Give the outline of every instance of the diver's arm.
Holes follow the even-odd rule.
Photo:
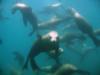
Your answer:
[[[60,38],[57,38],[58,40],[55,45],[56,45],[55,49],[55,53],[58,57],[59,56],[60,48],[61,50],[59,43],[60,45]]]
[[[59,56],[63,51],[62,47],[61,49],[59,45],[60,39],[58,36],[57,40],[54,45],[54,47],[55,45],[54,50],[51,51],[52,58],[58,63],[56,64],[61,64],[60,61]]]

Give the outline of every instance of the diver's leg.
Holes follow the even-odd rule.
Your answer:
[[[56,63],[56,64],[60,65],[61,64],[58,52],[54,52],[54,53],[47,52],[48,56],[53,59]]]
[[[34,58],[40,53],[41,53],[39,48],[38,50],[39,47],[35,47],[38,45],[36,43],[33,48],[31,50],[29,56],[29,61],[33,71],[35,70],[39,70],[40,69],[37,64]]]
[[[30,64],[32,68],[33,71],[37,70],[41,70],[40,69],[36,63],[35,59],[31,58],[30,59]]]
[[[54,58],[54,59],[57,64],[57,65],[61,65],[60,59],[61,58],[58,57]]]

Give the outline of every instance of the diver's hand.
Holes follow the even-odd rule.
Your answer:
[[[48,55],[51,57],[56,57],[57,55],[55,50],[51,50],[53,51],[50,51]]]
[[[51,56],[53,53],[53,56],[56,52],[57,51],[54,50],[50,51]]]
[[[58,51],[54,50],[53,50],[49,52],[49,56],[54,57],[56,57],[62,54],[62,53],[65,51],[61,48],[60,47]]]

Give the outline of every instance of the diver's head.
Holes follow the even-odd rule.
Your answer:
[[[57,32],[56,31],[52,31],[48,33],[48,35],[50,39],[51,42],[56,41],[58,40],[58,36],[59,37]]]

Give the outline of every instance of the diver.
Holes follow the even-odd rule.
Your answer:
[[[55,60],[57,64],[61,64],[59,60],[58,61],[59,56],[58,58],[59,54],[63,51],[59,50],[62,48],[59,48],[59,36],[57,32],[53,31],[52,31],[47,34],[43,36],[39,36],[39,37],[34,44],[31,49],[28,55],[25,63],[23,67],[23,69],[27,68],[28,64],[29,61],[31,66],[33,70],[33,71],[37,71],[41,70],[36,63],[34,58],[40,54],[40,53],[45,52],[49,54],[50,52],[50,56],[51,54],[53,58],[54,56],[54,60]],[[56,55],[56,59],[55,57]]]
[[[33,30],[29,35],[32,35],[33,32],[37,31],[38,34],[38,21],[36,15],[32,12],[32,8],[23,3],[19,3],[19,2],[15,4],[12,9],[12,14],[16,14],[15,13],[18,9],[21,13],[23,18],[24,25],[27,25],[28,21],[32,26]]]
[[[92,27],[79,13],[73,8],[69,8],[68,11],[71,15],[71,16],[74,20],[79,30],[85,34],[87,34],[92,40],[96,46],[100,46],[100,41],[96,36]]]

